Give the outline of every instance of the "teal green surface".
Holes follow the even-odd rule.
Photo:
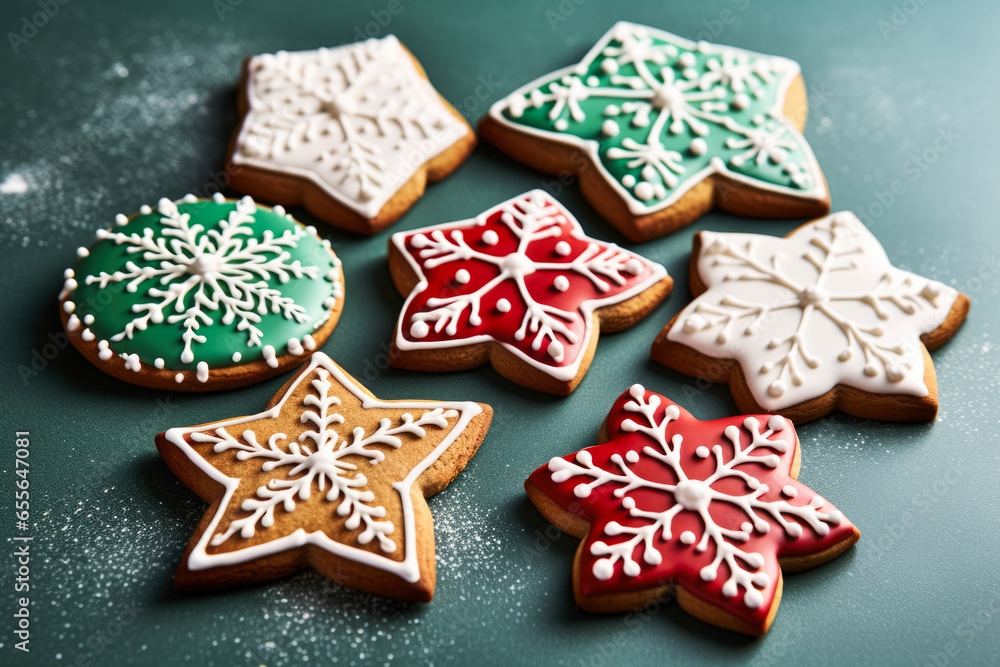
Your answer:
[[[34,33],[23,25],[41,10],[36,0],[9,0],[0,7],[1,32],[31,35],[0,46],[0,218],[4,452],[0,533],[9,554],[14,551],[14,431],[31,431],[31,653],[14,650],[15,560],[6,554],[0,580],[0,664],[278,665],[283,664],[489,664],[538,661],[548,664],[992,664],[1000,663],[998,392],[998,251],[996,183],[1000,182],[996,32],[1000,8],[991,2],[662,2],[534,1],[491,3],[376,0],[372,3],[98,2],[71,0]],[[934,352],[942,409],[934,424],[890,424],[838,415],[802,426],[802,481],[833,501],[863,532],[856,548],[818,569],[785,577],[783,600],[770,633],[762,639],[742,638],[694,620],[668,600],[636,614],[589,615],[573,605],[569,573],[577,541],[552,529],[524,498],[522,479],[548,459],[591,444],[613,399],[636,380],[679,401],[702,420],[731,415],[735,409],[726,387],[702,385],[651,362],[647,348],[661,327],[689,301],[687,273],[691,236],[700,229],[785,234],[802,221],[747,220],[715,212],[665,239],[633,245],[595,216],[573,183],[525,168],[485,145],[451,178],[434,186],[395,227],[369,239],[318,226],[344,262],[347,293],[343,318],[323,349],[382,398],[474,399],[495,406],[494,425],[478,454],[449,488],[431,500],[438,557],[436,599],[423,607],[366,596],[307,572],[280,581],[227,592],[182,594],[172,591],[171,576],[206,505],[172,475],[152,447],[157,431],[260,411],[288,375],[243,389],[206,395],[173,394],[126,385],[96,370],[61,338],[56,302],[64,270],[99,227],[160,197],[211,194],[219,185],[227,142],[235,123],[235,84],[243,56],[341,43],[392,31],[418,56],[437,88],[474,122],[500,96],[582,57],[607,28],[621,18],[799,61],[812,100],[806,136],[825,171],[835,208],[854,210],[869,224],[896,265],[952,284],[970,296],[973,310],[954,340]],[[538,394],[507,382],[489,368],[454,374],[424,374],[387,368],[387,344],[403,300],[391,284],[384,256],[389,233],[472,216],[535,186],[550,190],[578,217],[588,234],[626,245],[666,266],[677,282],[671,298],[632,330],[602,337],[587,377],[567,399]],[[315,221],[301,209],[290,210],[307,224]]]
[[[324,277],[334,268],[332,256],[314,236],[303,231],[301,226],[267,208],[257,209],[251,223],[239,223],[239,229],[224,241],[222,224],[236,209],[236,202],[218,203],[203,201],[178,204],[179,214],[190,216],[187,226],[194,231],[197,248],[225,249],[226,256],[236,256],[227,275],[238,279],[235,284],[263,285],[253,293],[241,287],[238,293],[231,282],[217,278],[202,295],[217,308],[202,304],[196,315],[170,320],[199,304],[196,295],[203,284],[193,284],[182,296],[183,308],[178,308],[176,300],[165,307],[161,323],[153,319],[111,344],[115,353],[136,354],[149,365],[157,358],[165,359],[167,370],[190,370],[203,360],[211,368],[234,366],[233,353],[239,350],[243,364],[263,359],[262,348],[271,344],[279,357],[287,352],[287,341],[314,333],[316,321],[325,320],[330,310],[323,304],[333,294],[334,285]],[[95,322],[89,327],[98,340],[110,340],[126,331],[127,325],[150,315],[149,304],[160,304],[164,297],[151,295],[150,290],[163,290],[190,280],[190,274],[156,276],[136,282],[134,291],[129,287],[136,281],[135,270],[126,267],[129,262],[140,268],[160,269],[162,258],[144,259],[145,252],[135,252],[136,245],[109,237],[92,244],[89,254],[73,265],[78,286],[66,296],[76,304],[75,314],[82,320],[92,314]],[[155,209],[152,214],[135,216],[124,226],[113,225],[111,233],[142,237],[149,231],[164,240],[164,248],[180,257],[170,265],[194,259],[193,248],[162,232],[172,229],[162,223],[163,215]],[[192,362],[181,361],[189,319],[195,320]],[[306,276],[296,277],[289,268],[297,261],[304,269],[314,268],[315,281]],[[231,313],[220,301],[220,293],[237,301]],[[282,270],[262,270],[261,265],[277,261]],[[250,346],[251,330],[258,331],[259,341]],[[300,239],[283,239],[285,234],[301,233]],[[275,298],[292,300],[279,307]],[[114,279],[117,272],[134,277]]]

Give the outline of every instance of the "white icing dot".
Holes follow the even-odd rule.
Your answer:
[[[302,343],[306,350],[316,350],[317,345],[314,338],[310,334],[306,334],[302,339]]]
[[[900,382],[906,377],[906,368],[902,364],[892,363],[886,367],[886,373],[887,379],[891,382]]]
[[[593,87],[597,87],[600,83],[598,77],[591,75],[586,80],[587,85]]]
[[[682,332],[689,335],[693,334],[701,330],[705,325],[704,319],[698,315],[692,315],[684,320],[682,327]]]
[[[569,280],[563,275],[557,275],[553,282],[554,289],[560,292],[564,292],[568,290],[570,286]]]
[[[84,323],[88,325],[88,326],[93,324],[95,320],[94,316],[91,314],[87,314],[83,319]]]
[[[774,432],[778,432],[784,430],[787,426],[787,422],[781,415],[775,415],[770,417],[768,421],[768,428]]]
[[[696,66],[696,58],[693,53],[689,52],[685,52],[679,56],[678,61],[682,68],[688,68]]]
[[[158,369],[162,369],[165,367],[165,363],[163,359],[161,358],[156,358],[154,361],[154,366]]]
[[[63,308],[64,312],[69,313],[73,313],[76,307],[74,302],[70,301],[64,301]]]
[[[558,119],[554,124],[554,128],[558,131],[564,131],[568,129],[568,122],[564,119]]]
[[[621,114],[621,110],[619,106],[612,104],[608,104],[604,110],[604,114],[608,116],[617,116]]]
[[[614,137],[619,134],[620,130],[618,123],[610,119],[606,119],[602,124],[601,128],[604,135],[608,137]]]
[[[115,223],[119,226],[124,226],[129,222],[128,217],[120,213],[115,215]]]
[[[875,366],[871,364],[867,364],[863,370],[866,376],[870,377],[874,377],[878,374],[878,370]]]
[[[275,205],[272,210],[276,214],[280,216],[286,216],[286,211],[283,206],[279,205]],[[307,229],[311,234],[316,234],[315,227],[311,226],[307,227]]]
[[[218,204],[221,204],[225,202],[225,198],[223,194],[219,192],[215,192],[212,197],[213,201]]]
[[[705,140],[701,138],[696,138],[691,141],[689,146],[689,150],[692,155],[699,156],[705,154],[707,150],[707,144]]]
[[[454,279],[456,283],[464,285],[470,282],[471,276],[468,270],[464,269],[459,269],[456,273]]]
[[[691,531],[683,531],[680,535],[680,540],[683,544],[688,545],[693,544],[696,540],[695,534]]]
[[[641,273],[643,266],[640,260],[633,258],[627,261],[623,267],[624,271],[632,275],[637,275]]]
[[[410,334],[413,338],[420,339],[424,338],[430,333],[430,327],[426,322],[422,320],[414,321],[410,328]]]
[[[554,250],[557,255],[564,257],[568,256],[572,251],[572,249],[569,243],[565,241],[559,241],[555,246]]]
[[[488,230],[483,233],[482,237],[482,241],[485,245],[490,246],[496,245],[499,241],[499,237],[496,231],[492,230]]]
[[[209,375],[209,369],[208,364],[204,361],[202,361],[197,364],[196,371],[196,376],[199,382],[204,383],[208,381]]]
[[[83,258],[89,256],[89,249],[87,249],[87,248],[82,246],[77,249],[77,255],[79,258]]]
[[[773,398],[777,398],[783,396],[787,390],[787,384],[782,380],[776,380],[768,386],[767,391],[768,395]]]
[[[630,188],[634,186],[636,182],[635,176],[631,174],[626,174],[622,179],[622,183],[624,187]]]
[[[601,68],[605,73],[610,74],[616,74],[619,68],[618,62],[615,59],[611,58],[605,58],[601,63]]]
[[[739,93],[734,96],[732,103],[735,108],[741,110],[746,108],[750,105],[751,101],[748,95],[744,93]]]
[[[67,322],[67,330],[70,332],[74,332],[81,327],[81,323],[77,315],[74,314],[70,316]]]
[[[790,485],[786,485],[782,487],[782,494],[789,498],[793,498],[797,496],[797,490],[794,486]]]
[[[633,450],[629,450],[631,451],[627,452],[625,457],[627,461],[631,463],[635,463],[639,461],[640,457],[637,451]]]
[[[89,328],[84,330],[81,334],[81,338],[86,341],[92,341],[96,338],[95,333],[94,335]]]
[[[140,213],[143,215],[147,215],[151,214],[152,210],[152,208],[148,205],[142,205],[140,208]]]
[[[295,356],[301,356],[305,351],[301,343],[297,338],[293,337],[288,340],[286,345],[289,353]]]
[[[699,446],[696,450],[696,455],[700,458],[706,458],[709,456],[710,452],[708,448],[704,446]]]
[[[603,558],[596,561],[593,566],[593,573],[596,578],[603,581],[610,579],[613,575],[614,571],[614,567],[610,560],[605,558]]]
[[[178,372],[175,376],[175,382],[179,384],[183,382],[184,381],[184,377],[183,373]]]
[[[547,348],[547,353],[558,363],[562,361],[564,356],[564,346],[558,341],[552,341]]]
[[[497,301],[496,306],[496,310],[501,313],[508,313],[511,309],[511,304],[506,298],[502,298]]]
[[[647,181],[642,181],[635,186],[635,196],[642,201],[647,202],[653,198],[655,194],[653,184]]]
[[[242,358],[242,354],[238,351],[233,353],[232,357],[232,361],[235,363],[239,363],[240,362]]]
[[[270,368],[277,368],[279,364],[274,347],[269,345],[263,347],[262,354],[264,359]]]

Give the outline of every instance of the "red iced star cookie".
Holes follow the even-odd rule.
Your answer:
[[[535,471],[525,484],[530,499],[554,525],[583,539],[574,562],[574,592],[578,605],[592,611],[624,611],[673,592],[684,610],[712,624],[752,635],[763,635],[770,626],[782,595],[782,570],[796,571],[814,567],[842,553],[859,539],[860,531],[826,500],[798,481],[799,455],[798,440],[791,422],[778,415],[739,416],[703,423],[665,397],[635,385],[617,400],[601,430],[601,444],[552,461]]]
[[[673,283],[663,267],[617,246],[587,237],[574,217],[548,194],[537,190],[508,201],[473,219],[394,234],[389,244],[389,259],[394,281],[402,294],[408,294],[393,340],[391,361],[394,366],[419,370],[463,370],[490,362],[500,373],[519,384],[556,394],[569,394],[589,367],[599,331],[618,331],[633,325],[668,295]]]

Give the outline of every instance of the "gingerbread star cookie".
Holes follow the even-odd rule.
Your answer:
[[[934,419],[938,406],[936,378],[928,351],[950,339],[966,316],[970,305],[968,297],[943,284],[894,267],[879,242],[852,213],[842,212],[806,224],[784,238],[759,235],[701,232],[695,235],[690,280],[695,299],[663,329],[652,346],[652,358],[678,371],[715,382],[728,382],[737,405],[745,412],[778,412],[800,423],[821,417],[837,409],[862,417],[900,421]]]
[[[280,390],[263,413],[186,428],[172,429],[157,436],[156,447],[175,474],[211,505],[191,539],[175,577],[176,588],[205,589],[275,579],[309,565],[342,585],[371,593],[413,601],[430,601],[435,583],[433,525],[425,499],[445,488],[465,466],[484,438],[493,415],[490,406],[471,402],[385,401],[377,399],[323,353],[315,353],[306,367]]]
[[[708,212],[714,206],[740,215],[778,217],[813,217],[829,211],[829,196],[820,167],[802,135],[807,113],[806,92],[798,64],[790,60],[702,42],[695,43],[653,28],[620,21],[602,37],[581,62],[535,80],[493,105],[479,126],[482,136],[519,161],[546,172],[578,174],[582,191],[597,212],[633,241],[647,240],[673,231]]]
[[[254,196],[286,205],[304,205],[313,215],[337,227],[370,235],[396,221],[423,194],[426,183],[444,179],[465,160],[475,147],[476,137],[467,122],[431,85],[417,59],[392,35],[335,48],[259,55],[245,60],[238,106],[242,119],[231,143],[227,171],[233,188]]]
[[[673,282],[662,266],[611,244],[588,237],[570,213],[544,191],[536,190],[505,202],[472,219],[394,234],[389,242],[389,264],[396,287],[407,296],[391,347],[390,362],[396,367],[432,371],[464,370],[490,362],[502,375],[522,385],[562,396],[571,392],[582,379],[594,354],[599,331],[619,331],[636,323],[669,294]]]
[[[62,322],[73,345],[101,370],[133,384],[170,390],[199,391],[236,387],[260,381],[301,363],[329,337],[342,311],[344,292],[342,266],[327,240],[318,237],[315,228],[301,225],[280,207],[260,207],[249,196],[234,202],[218,194],[209,201],[189,195],[177,202],[164,198],[154,207],[144,206],[132,218],[119,213],[112,228],[98,230],[96,244],[78,249],[76,266],[66,270],[59,305]]]
[[[529,497],[546,518],[562,530],[582,539],[573,563],[573,586],[576,602],[587,611],[627,611],[672,595],[686,612],[715,625],[751,635],[764,635],[773,620],[782,594],[782,573],[812,568],[841,554],[860,538],[859,530],[826,500],[798,481],[800,444],[791,422],[778,415],[741,416],[702,422],[665,397],[636,384],[617,400],[601,429],[600,444],[551,461],[534,472],[524,484]]]

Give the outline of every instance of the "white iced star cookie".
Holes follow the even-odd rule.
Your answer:
[[[604,218],[635,242],[666,234],[696,219],[715,206],[741,215],[776,217],[814,217],[829,211],[829,195],[818,163],[802,134],[808,110],[805,87],[798,64],[791,60],[703,42],[696,43],[650,27],[620,21],[577,63],[527,84],[494,105],[479,126],[482,136],[516,159],[546,172],[578,174],[584,196]]]
[[[290,205],[304,205],[313,215],[335,226],[365,234],[374,234],[397,220],[423,194],[426,183],[444,179],[466,159],[477,143],[470,125],[431,85],[417,59],[392,35],[329,49],[259,55],[245,60],[238,106],[242,120],[232,140],[227,171],[232,187],[255,197]]]
[[[347,587],[405,600],[430,601],[435,585],[433,526],[425,498],[443,490],[467,464],[488,432],[493,410],[487,405],[466,401],[383,401],[376,398],[323,353],[316,353],[305,367],[277,393],[263,413],[186,428],[176,428],[156,436],[156,447],[174,473],[211,505],[191,539],[174,579],[177,588],[200,590],[275,579],[307,566]]]
[[[762,235],[700,232],[695,236],[690,275],[694,300],[662,330],[652,347],[652,358],[680,372],[715,382],[728,382],[737,404],[743,412],[779,412],[799,423],[824,416],[836,409],[863,417],[898,421],[933,420],[938,406],[935,371],[928,351],[950,339],[966,316],[970,303],[968,297],[943,284],[894,267],[879,242],[852,213],[840,212],[804,225],[783,238]]]

